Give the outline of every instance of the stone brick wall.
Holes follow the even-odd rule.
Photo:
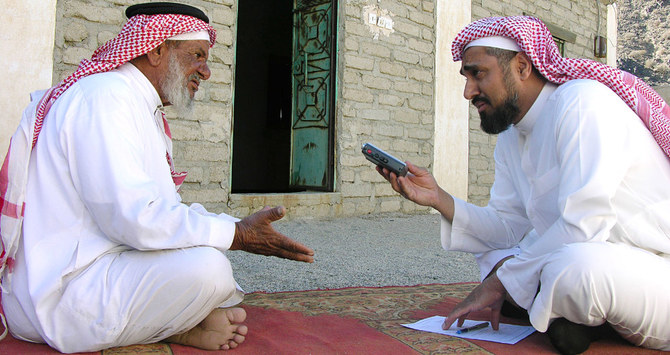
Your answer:
[[[360,154],[360,146],[368,141],[398,156],[430,169],[433,159],[434,126],[435,0],[340,0],[338,8],[338,46],[335,150],[336,192],[319,197],[301,195],[240,197],[229,193],[233,88],[234,83],[236,0],[190,0],[185,2],[205,10],[218,33],[217,43],[210,53],[211,79],[203,83],[196,97],[196,112],[193,119],[178,119],[174,113],[167,111],[174,139],[176,168],[190,172],[181,192],[185,203],[200,202],[213,211],[242,216],[269,202],[291,203],[292,211],[307,215],[316,211],[319,217],[328,217],[381,212],[401,211],[407,213],[422,213],[429,210],[399,197]],[[54,81],[59,81],[74,70],[81,59],[89,57],[96,48],[115,35],[126,20],[122,11],[135,0],[59,0],[57,6]],[[577,35],[576,43],[566,43],[567,56],[592,57],[592,39],[597,27],[597,12],[595,3],[575,0],[474,0],[472,4],[473,19],[495,15],[511,15],[524,13],[537,16]],[[471,109],[470,126],[469,200],[477,204],[486,204],[494,173],[492,154],[496,138],[482,133],[476,113]],[[603,29],[606,17],[605,7],[601,6],[601,25]]]
[[[423,166],[431,167],[433,152],[435,32],[434,2],[417,0],[348,0],[339,2],[342,9],[339,34],[340,44],[339,91],[337,118],[337,146],[338,186],[343,198],[342,214],[361,214],[377,212],[402,211],[409,213],[428,210],[404,199],[392,190],[387,182],[380,177],[360,152],[361,145],[368,141],[397,156]],[[377,19],[385,17],[391,21],[391,29],[370,23],[370,16]]]
[[[267,203],[288,203],[294,213],[324,217],[394,211],[416,212],[429,210],[402,199],[394,192],[360,153],[362,143],[369,141],[397,155],[428,167],[432,161],[435,25],[433,1],[411,0],[340,0],[338,11],[338,86],[336,110],[336,193],[310,197],[306,194],[253,196],[242,197],[229,194],[231,148],[232,102],[234,79],[236,0],[191,0],[184,2],[204,9],[218,33],[216,46],[210,51],[211,78],[202,84],[196,96],[196,111],[192,119],[178,118],[174,112],[167,111],[174,142],[174,155],[178,170],[190,172],[181,192],[185,203],[199,202],[214,211],[243,216]],[[54,81],[59,81],[74,71],[81,59],[90,57],[94,50],[117,34],[126,19],[122,11],[137,0],[63,0],[57,2],[57,18]],[[371,23],[370,16],[384,21]]]
[[[598,10],[596,3],[600,8],[600,34],[606,36],[607,8],[598,1],[564,0],[553,1],[545,0],[474,0],[472,10],[473,20],[491,16],[508,16],[525,14],[537,17],[544,21],[576,35],[575,43],[565,43],[565,56],[595,59],[593,52],[593,39],[598,29]],[[493,152],[497,138],[481,131],[479,117],[475,109],[471,107],[470,114],[470,126],[469,178],[468,201],[478,205],[487,205],[490,196],[489,191],[494,179],[494,169]],[[604,58],[599,60],[604,62]]]

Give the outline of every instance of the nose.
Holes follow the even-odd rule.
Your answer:
[[[203,62],[198,69],[198,73],[202,80],[208,80],[211,75],[211,72],[206,62]]]
[[[468,100],[472,100],[475,97],[480,94],[478,87],[474,82],[470,80],[466,80],[463,96]]]

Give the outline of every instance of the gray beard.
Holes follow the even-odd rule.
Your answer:
[[[186,77],[184,73],[184,69],[177,59],[175,55],[171,54],[168,60],[168,71],[160,85],[164,94],[171,105],[180,117],[187,118],[193,115],[194,108],[193,104],[194,100],[190,95],[188,88],[183,84],[186,83]]]

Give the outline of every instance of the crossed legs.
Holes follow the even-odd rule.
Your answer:
[[[230,349],[243,342],[248,328],[243,324],[247,314],[240,308],[218,308],[231,306],[242,301],[242,293],[237,289],[229,261],[222,252],[210,247],[194,247],[182,249],[159,251],[127,251],[105,255],[64,284],[62,293],[32,306],[25,283],[14,281],[15,298],[21,302],[12,307],[24,310],[16,313],[18,322],[9,322],[12,333],[26,340],[43,341],[62,352],[95,351],[112,347],[136,344],[151,343],[163,340],[208,349]]]
[[[591,326],[597,326],[607,322],[625,339],[636,345],[655,349],[670,350],[670,297],[670,284],[667,280],[670,273],[670,261],[652,253],[626,245],[609,243],[576,243],[564,247],[551,255],[542,271],[540,291],[529,311],[531,321],[535,327],[542,326],[557,318],[564,318],[571,322]]]

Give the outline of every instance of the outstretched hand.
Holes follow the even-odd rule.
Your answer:
[[[458,319],[457,326],[462,326],[469,313],[483,309],[487,307],[491,308],[490,321],[493,329],[498,331],[499,325],[501,308],[506,296],[506,291],[503,285],[495,274],[487,278],[479,285],[461,302],[455,307],[445,320],[442,326],[443,329],[449,329],[454,322]]]
[[[312,263],[314,260],[314,251],[306,246],[280,233],[274,229],[271,223],[284,217],[285,213],[285,209],[281,206],[272,208],[266,206],[265,208],[247,217],[236,223],[236,228],[234,238],[230,250],[242,250],[247,252],[269,256],[275,256],[287,259]]]
[[[398,177],[395,173],[376,165],[376,170],[390,183],[393,189],[407,199],[423,206],[436,207],[439,202],[439,187],[435,179],[427,169],[421,168],[414,165],[409,162],[406,162],[408,169],[408,175]]]

